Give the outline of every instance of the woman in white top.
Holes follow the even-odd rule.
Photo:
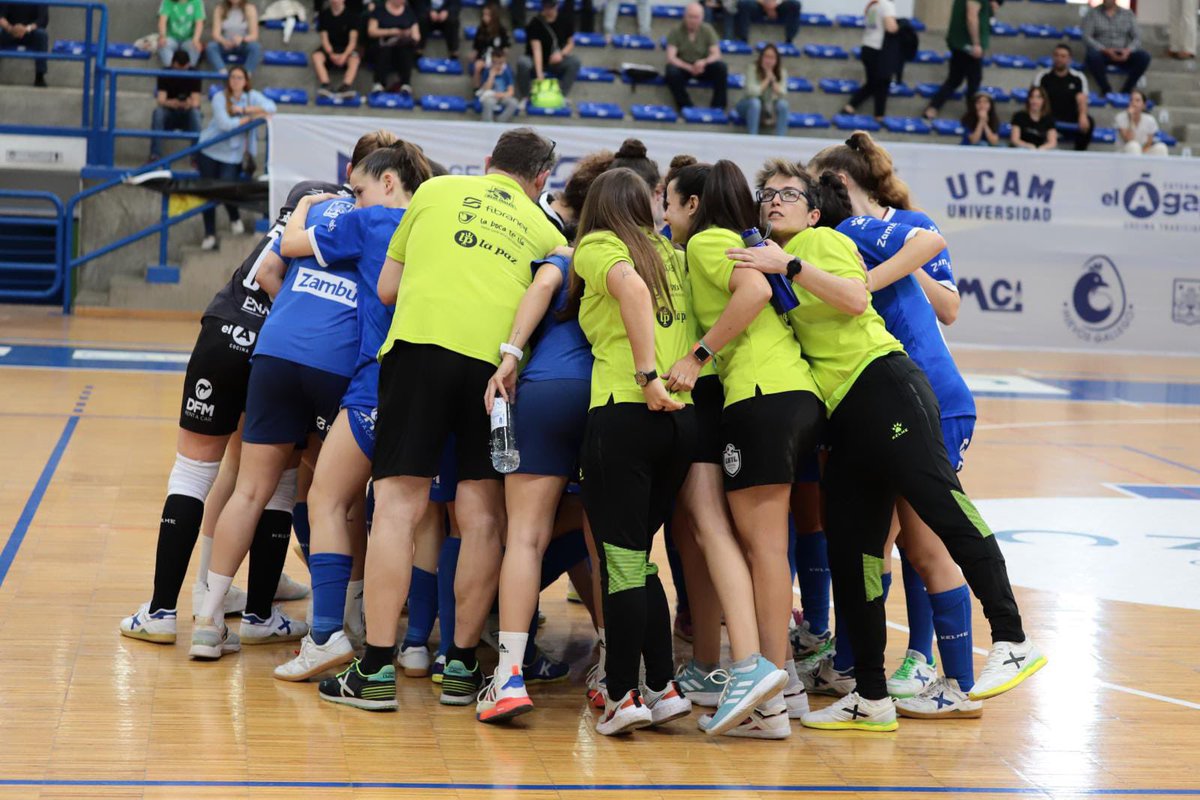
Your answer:
[[[899,45],[894,35],[899,30],[894,2],[890,0],[869,0],[864,12],[865,28],[862,45],[861,56],[866,75],[863,85],[853,94],[849,102],[843,109],[843,113],[853,114],[868,97],[874,97],[874,116],[878,121],[884,117],[891,81],[899,66]]]
[[[261,59],[262,49],[258,37],[259,19],[257,7],[248,0],[221,0],[214,9],[213,26],[213,40],[206,48],[206,55],[212,69],[222,73],[227,72],[226,59],[236,55],[248,73],[253,74]]]
[[[1118,132],[1117,151],[1132,155],[1168,156],[1168,146],[1155,140],[1159,127],[1156,119],[1146,112],[1146,96],[1140,89],[1134,89],[1130,94],[1130,102],[1127,110],[1118,113],[1114,121]]]

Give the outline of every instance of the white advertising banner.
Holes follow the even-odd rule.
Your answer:
[[[898,172],[912,188],[915,202],[940,225],[948,241],[963,301],[958,322],[946,331],[950,341],[961,344],[1169,353],[1200,355],[1200,160],[1122,157],[1110,152],[1041,152],[897,143],[889,146]],[[280,114],[271,121],[270,175],[273,207],[277,207],[292,184],[305,179],[340,180],[357,137],[382,125],[397,135],[417,143],[453,173],[482,174],[484,160],[504,126],[467,122]],[[551,183],[560,187],[578,158],[597,149],[616,149],[625,135],[637,135],[664,169],[674,154],[689,153],[706,162],[728,157],[752,177],[765,158],[778,155],[805,161],[834,140],[765,137],[663,130],[545,126],[542,132],[556,140],[559,163]]]

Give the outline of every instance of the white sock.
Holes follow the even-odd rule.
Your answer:
[[[794,661],[790,658],[786,660],[785,670],[788,676],[788,682],[786,686],[787,689],[791,689],[796,685],[801,683],[796,670]]]
[[[786,701],[782,692],[780,692],[762,703],[758,707],[758,711],[765,716],[772,716],[779,713],[786,713],[787,708]]]
[[[528,631],[513,632],[499,631],[499,662],[497,668],[497,673],[502,676],[511,675],[514,666],[520,671],[523,664],[523,658],[528,640]]]
[[[363,604],[364,580],[349,580],[347,587],[344,620],[346,626],[353,630],[359,630],[363,624]]]
[[[599,670],[598,675],[601,680],[606,676],[606,638],[604,626],[597,629],[599,640],[599,659],[598,657]]]
[[[213,538],[208,536],[201,535],[200,539],[201,545],[201,552],[198,572],[197,573],[197,582],[204,585],[209,571],[213,546]]]
[[[210,570],[207,573],[207,590],[197,617],[207,617],[219,622],[223,620],[224,597],[232,583],[234,576],[222,576]]]

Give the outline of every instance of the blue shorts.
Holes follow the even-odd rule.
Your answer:
[[[343,376],[268,355],[256,355],[252,360],[248,386],[243,441],[255,444],[293,444],[304,440],[308,433],[316,431],[323,438],[335,418],[350,379]]]
[[[438,473],[433,479],[430,491],[430,502],[447,503],[455,501],[458,478],[457,473],[457,464],[455,454],[455,438],[452,434],[448,439],[438,465]]]
[[[341,408],[347,408],[355,407],[374,410],[377,406],[379,393],[379,362],[370,362],[356,370],[341,401]]]
[[[520,452],[520,464],[516,472],[522,474],[561,476],[574,479],[578,476],[580,450],[587,422],[590,399],[590,381],[573,379],[522,382],[518,387],[514,411],[517,445]]]
[[[360,406],[343,405],[352,434],[361,451],[369,461],[373,459],[375,448],[375,427],[377,416],[377,409]]]
[[[965,462],[965,453],[972,439],[976,420],[976,416],[958,416],[949,418],[941,418],[941,424],[944,442],[950,462],[956,472],[961,471]]]

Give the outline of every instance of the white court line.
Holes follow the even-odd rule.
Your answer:
[[[72,354],[72,360],[137,362],[150,363],[178,363],[187,364],[191,354],[179,353],[132,351],[108,350],[95,350],[75,349]]]
[[[1198,418],[1184,419],[1174,419],[1102,420],[1075,420],[1011,423],[1002,423],[980,424],[976,425],[975,430],[996,430],[1046,428],[1096,426],[1129,425],[1160,425],[1181,424],[1196,425]]]

